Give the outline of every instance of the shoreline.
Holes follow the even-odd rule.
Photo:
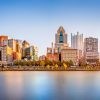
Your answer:
[[[84,71],[82,72],[87,71],[92,71],[90,72],[95,71],[100,71],[100,70],[0,70],[0,72],[13,71],[42,71],[40,72],[47,71],[51,71],[49,72],[53,71],[51,72],[55,71],[59,71],[60,72],[61,71],[66,71],[66,72],[70,71],[68,72],[73,71]]]
[[[28,66],[30,67],[3,67],[5,68],[0,67],[0,72],[5,71],[100,71],[100,67],[99,69],[93,69],[92,67],[92,69],[78,68],[66,68],[68,69],[60,68],[53,68],[55,69],[49,68],[51,69],[40,67],[32,67]]]

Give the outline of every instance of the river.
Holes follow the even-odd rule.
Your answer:
[[[98,71],[85,71],[87,72],[83,71],[35,71],[7,71],[3,72],[0,72],[0,100],[100,100],[100,72]]]

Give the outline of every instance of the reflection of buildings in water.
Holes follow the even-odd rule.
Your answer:
[[[100,86],[99,73],[97,72],[84,72],[78,71],[80,72],[75,71],[71,72],[72,71],[68,72],[4,72],[0,73],[0,80],[2,80],[0,84],[1,87],[2,85],[1,92],[5,94],[4,96],[8,96],[8,99],[13,100],[19,100],[19,98],[21,98],[20,100],[22,100],[23,97],[28,98],[32,97],[32,100],[38,100],[36,99],[42,100],[40,99],[44,100],[44,98],[48,98],[45,100],[52,98],[55,100],[74,100],[71,98],[80,98],[84,96],[88,96],[88,92],[90,96],[90,94],[93,94],[93,98],[95,96],[99,96],[100,90],[98,87]],[[90,91],[93,90],[95,91]],[[72,99],[67,99],[70,98]],[[3,91],[2,89],[3,87]],[[1,98],[1,94],[0,96]]]
[[[23,94],[24,88],[23,87],[24,83],[23,78],[23,73],[21,72],[6,72],[2,74],[4,74],[4,78],[3,76],[4,80],[3,80],[5,84],[6,85],[4,85],[6,89],[6,93],[9,97],[9,100],[10,98],[14,100],[20,98],[21,98],[21,97]]]
[[[65,93],[64,91],[66,84],[65,78],[66,76],[66,72],[60,72],[62,71],[58,72],[59,71],[55,72],[52,72],[51,77],[52,75],[53,85],[55,93],[56,100],[64,100],[64,99],[65,95],[64,97]]]
[[[31,86],[32,92],[33,92],[35,96],[41,96],[41,98],[44,96],[48,95],[49,97],[51,93],[51,89],[53,88],[51,88],[53,84],[52,85],[52,80],[49,73],[47,72],[34,72],[33,74],[32,72],[31,82]]]

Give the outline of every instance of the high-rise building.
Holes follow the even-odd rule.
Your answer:
[[[34,46],[30,46],[30,47],[24,49],[24,54],[25,52],[24,58],[28,59],[29,60],[33,60],[37,61],[38,59],[38,48]]]
[[[55,45],[54,47],[52,42],[52,47],[51,48],[47,48],[47,59],[53,61],[53,60],[56,61],[70,61],[70,60],[74,62],[72,63],[76,64],[78,61],[78,56],[77,58],[78,52],[77,54],[77,49],[70,48],[68,45],[67,38],[68,37],[67,34],[62,26],[60,27],[59,28],[56,35],[55,36]]]
[[[98,39],[97,38],[89,37],[90,38],[85,38],[84,43],[84,55],[86,63],[88,63],[95,64],[99,59],[98,46]]]
[[[20,49],[21,47],[22,49],[22,40],[18,40],[18,38],[16,41]],[[18,49],[18,48],[17,47],[17,49]]]
[[[78,64],[78,52],[79,54],[78,49],[71,48],[68,46],[67,37],[68,37],[67,34],[62,26],[60,27],[59,28],[56,35],[55,36],[55,45],[54,47],[52,42],[52,47],[51,48],[47,48],[47,59],[51,60],[51,61],[55,60],[53,61],[63,61],[61,62],[66,61],[72,61],[75,65]]]
[[[8,45],[11,49],[12,47],[13,52],[16,52],[16,40],[14,39],[8,39]]]
[[[6,40],[4,41],[4,45],[8,46],[12,49],[13,53],[13,60],[21,60],[22,52],[22,44],[21,40],[11,39]]]
[[[22,48],[26,48],[30,46],[30,44],[26,41],[24,40],[22,43]]]
[[[21,60],[23,57],[23,59],[26,58],[34,60],[38,60],[38,47],[34,46],[30,46],[30,44],[26,41],[24,39],[23,43],[21,40],[8,38],[8,36],[0,36],[0,61],[9,61],[9,63],[12,59],[12,61],[17,60]]]
[[[76,35],[74,34],[75,35],[71,34],[71,48],[79,50],[78,51],[78,57],[80,60],[83,56],[83,51],[84,45],[83,38],[83,34],[79,34],[79,33],[78,31]]]
[[[39,50],[37,46],[33,46],[34,48],[34,53],[33,60],[38,61],[39,60],[38,53]]]
[[[21,60],[22,56],[22,40],[18,40],[17,38],[16,43],[16,49],[17,59],[20,60]]]
[[[26,57],[25,52],[26,48],[27,48],[31,45],[26,41],[24,40],[22,43],[22,59],[24,59]]]
[[[83,41],[83,34],[79,34],[79,33],[78,31],[76,35],[74,34],[75,35],[71,34],[71,48],[78,49],[78,50],[82,50],[83,51],[84,44]]]
[[[8,36],[2,36],[4,35],[0,36],[0,46],[4,46],[4,41],[7,40],[8,40]]]
[[[68,47],[68,43],[67,40],[68,42],[67,36],[68,38],[66,31],[65,33],[65,29],[61,26],[60,25],[59,29],[58,29],[56,34],[55,35],[55,48],[54,46],[56,52],[57,51],[55,54],[57,55],[55,55],[57,60],[57,57],[60,62],[61,60],[61,51],[65,46]],[[58,52],[58,53],[57,54],[57,52]]]
[[[58,52],[60,53],[61,51],[61,47],[66,46],[68,46],[67,39],[67,34],[62,26],[61,25],[57,31],[56,35],[55,36],[55,47],[58,48]]]
[[[5,64],[9,64],[13,62],[13,58],[12,53],[13,53],[11,48],[8,46],[0,46],[0,63]]]

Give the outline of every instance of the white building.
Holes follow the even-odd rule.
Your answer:
[[[71,48],[79,50],[78,51],[78,57],[79,59],[82,58],[83,54],[84,43],[83,40],[83,34],[79,34],[79,33],[78,31],[76,35],[74,34],[75,35],[71,34]]]
[[[78,31],[76,35],[74,34],[75,35],[71,34],[71,47],[75,49],[82,50],[83,51],[84,44],[83,41],[83,34],[79,34],[79,33]]]

